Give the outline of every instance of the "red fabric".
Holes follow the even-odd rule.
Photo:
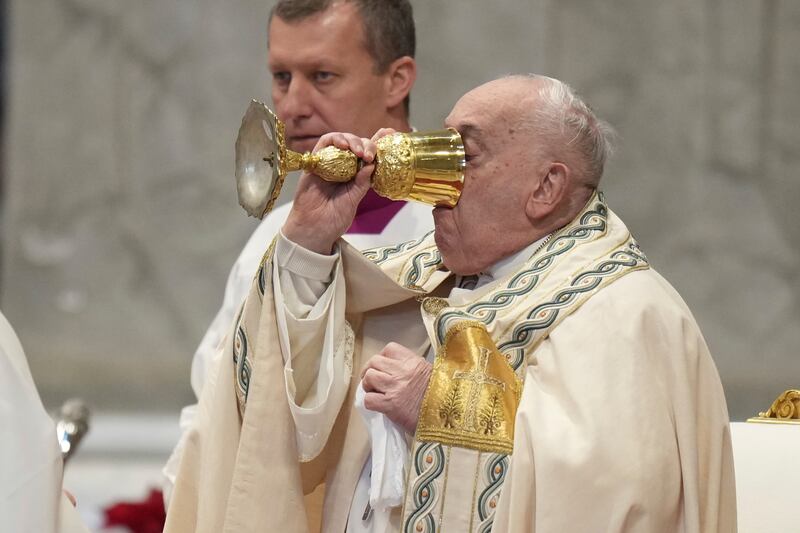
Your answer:
[[[112,505],[104,510],[105,518],[105,527],[118,526],[126,527],[133,533],[162,533],[166,518],[162,492],[153,488],[145,500],[138,502],[121,502]]]

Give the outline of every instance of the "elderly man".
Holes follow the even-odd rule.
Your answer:
[[[359,253],[341,239],[369,185],[370,164],[348,184],[331,184],[307,173],[301,177],[292,211],[264,261],[236,325],[236,336],[215,370],[215,387],[205,392],[176,486],[176,513],[168,518],[168,531],[306,531],[302,494],[326,482],[323,531],[596,532],[735,532],[735,495],[727,411],[719,378],[697,325],[679,295],[652,268],[621,220],[608,208],[597,188],[609,149],[609,129],[563,82],[539,76],[516,76],[490,82],[464,95],[445,122],[463,136],[467,161],[463,193],[456,207],[434,209],[435,233],[401,245]],[[384,453],[392,435],[375,429],[374,416],[384,416],[414,438],[406,458]],[[330,134],[317,143],[351,149],[368,164],[374,159],[374,141],[349,134]],[[353,410],[354,399],[363,400],[368,426]],[[400,502],[388,499],[400,485]]]
[[[408,131],[409,94],[416,77],[415,50],[415,30],[411,6],[407,0],[279,0],[270,14],[268,62],[273,76],[272,97],[278,116],[285,122],[288,146],[295,151],[311,151],[321,135],[333,131],[346,131],[369,137],[381,127],[390,127],[400,131]],[[193,390],[199,399],[207,377],[208,369],[231,325],[249,288],[254,274],[270,240],[283,224],[292,205],[287,204],[275,210],[263,220],[249,240],[229,274],[222,305],[194,354],[191,379]],[[433,228],[428,209],[422,205],[390,201],[370,192],[363,199],[344,238],[360,250],[410,239]],[[183,445],[182,438],[164,470],[166,478],[165,493],[168,499]],[[181,415],[181,426],[184,433],[195,417],[196,405],[186,406]]]

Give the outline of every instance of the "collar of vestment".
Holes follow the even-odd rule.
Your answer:
[[[484,271],[482,275],[489,277],[493,281],[504,277],[510,274],[514,271],[536,252],[551,236],[547,235],[526,246],[520,250],[505,257],[495,263]]]
[[[471,299],[471,292],[475,289],[500,279],[514,271],[548,241],[551,235],[547,235],[526,246],[520,250],[505,257],[477,275],[467,276],[456,276],[455,286],[446,300],[454,305],[458,305]]]
[[[394,246],[367,250],[363,254],[400,286],[423,301],[423,316],[430,329],[432,343],[438,350],[451,326],[461,321],[475,321],[484,324],[496,344],[515,369],[521,370],[525,352],[539,344],[555,326],[602,288],[629,272],[650,267],[646,258],[624,224],[608,207],[602,193],[595,192],[580,213],[568,224],[553,234],[544,247],[532,246],[522,251],[532,254],[509,269],[502,260],[495,270],[499,275],[494,281],[471,292],[465,301],[451,302],[438,298],[426,303],[426,296],[450,275],[443,268],[441,255],[435,244],[432,231],[419,239]]]

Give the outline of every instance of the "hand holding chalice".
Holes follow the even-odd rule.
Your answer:
[[[236,144],[236,179],[240,205],[252,216],[261,218],[272,210],[288,171],[306,170],[328,181],[345,182],[351,180],[362,166],[361,160],[352,152],[329,146],[313,153],[300,154],[287,149],[284,136],[284,125],[267,106],[253,99],[243,118]],[[379,195],[396,200],[414,200],[432,205],[455,207],[462,189],[465,163],[463,143],[457,131],[450,129],[430,132],[395,133],[377,140],[378,151],[375,160],[376,167],[371,178],[371,186]]]

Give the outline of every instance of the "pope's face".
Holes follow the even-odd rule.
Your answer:
[[[480,272],[519,248],[519,235],[529,231],[530,226],[525,209],[525,205],[543,167],[542,160],[534,155],[531,145],[531,133],[519,126],[519,84],[499,80],[482,86],[468,93],[458,101],[445,122],[447,127],[453,127],[461,133],[467,160],[463,190],[458,203],[454,209],[442,207],[434,208],[435,239],[446,266],[453,272],[466,275]]]
[[[278,117],[285,122],[287,142],[291,149],[302,152],[311,150],[321,135],[333,131],[349,132],[364,137],[369,137],[386,124],[385,94],[387,89],[387,74],[376,74],[374,58],[366,51],[361,16],[352,2],[335,3],[326,10],[295,22],[289,23],[275,16],[270,23],[268,62],[273,77],[272,97]]]

